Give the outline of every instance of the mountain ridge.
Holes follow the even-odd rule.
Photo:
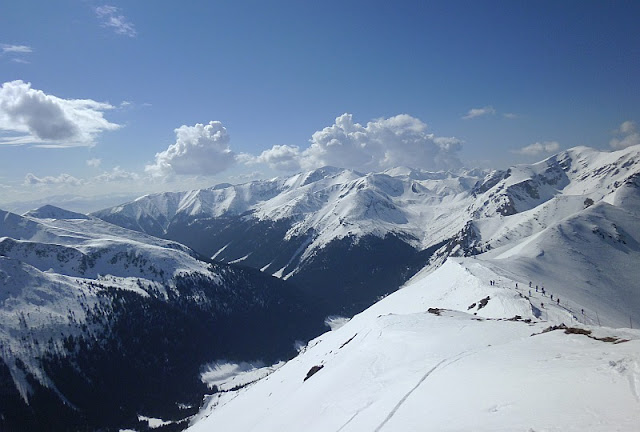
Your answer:
[[[182,203],[175,215],[145,213],[147,206],[163,195],[157,195],[92,214],[113,223],[141,228],[149,219],[161,218],[168,228],[160,236],[186,244],[203,254],[224,262],[241,263],[308,288],[328,303],[328,313],[352,314],[363,310],[361,304],[370,304],[379,296],[393,291],[425,265],[438,266],[449,256],[468,256],[484,252],[514,238],[532,235],[565,218],[583,211],[587,204],[615,200],[616,192],[640,172],[640,145],[611,153],[584,147],[578,147],[564,151],[533,164],[523,164],[497,171],[426,172],[405,167],[392,168],[381,173],[363,173],[337,168],[326,168],[296,175],[219,189],[185,192],[181,199],[171,196]],[[329,262],[350,261],[353,268],[365,267],[376,260],[374,248],[396,250],[400,260],[372,264],[359,284],[346,281],[340,274],[330,275],[318,273],[317,269],[330,268]],[[354,292],[354,304],[345,310],[333,298]],[[511,237],[494,238],[492,233],[498,226],[503,231],[511,226]],[[200,202],[195,197],[216,192],[218,198]],[[393,277],[382,282],[376,279],[376,270]],[[269,191],[260,195],[252,194],[254,190]],[[402,260],[416,263],[407,268]],[[338,288],[323,295],[329,286]],[[127,214],[137,214],[133,220]]]
[[[290,357],[295,353],[294,342],[316,336],[321,330],[323,317],[316,315],[307,299],[285,282],[253,270],[199,260],[197,254],[184,245],[124,229],[95,218],[51,207],[45,207],[22,216],[0,211],[0,401],[0,428],[4,430],[47,429],[59,430],[98,429],[117,430],[125,426],[139,426],[138,414],[169,415],[178,419],[187,417],[190,411],[178,409],[176,402],[192,406],[197,403],[204,389],[198,378],[200,366],[217,358],[273,361]],[[99,382],[100,392],[94,392]]]
[[[640,321],[640,297],[636,285],[640,255],[640,145],[615,152],[602,152],[584,147],[573,148],[538,162],[495,171],[427,172],[400,166],[381,173],[364,173],[329,167],[270,180],[178,193],[153,194],[88,216],[48,206],[22,215],[0,212],[0,320],[0,381],[14,384],[15,392],[0,394],[16,418],[28,416],[23,401],[64,408],[64,420],[76,425],[113,425],[89,403],[87,381],[101,382],[107,390],[109,404],[127,406],[115,416],[119,426],[146,427],[136,416],[163,418],[184,426],[187,413],[166,408],[178,400],[193,402],[204,390],[195,370],[212,361],[248,362],[260,355],[270,363],[294,355],[292,340],[317,336],[327,315],[357,316],[343,327],[340,346],[323,343],[331,334],[320,336],[290,363],[251,375],[263,377],[254,388],[264,388],[272,373],[283,376],[284,388],[290,385],[292,364],[303,364],[309,383],[330,375],[322,386],[334,386],[354,370],[330,367],[330,359],[346,345],[359,346],[385,356],[381,339],[350,335],[396,327],[402,339],[435,328],[469,327],[468,338],[478,337],[486,319],[493,330],[484,342],[496,345],[494,338],[506,337],[518,356],[548,348],[561,357],[580,355],[580,341],[572,339],[567,352],[559,339],[538,338],[519,351],[527,332],[577,327],[579,336],[592,335],[581,367],[607,368],[594,356],[602,339],[628,340],[611,349],[614,364],[611,391],[618,392],[620,379],[640,385],[633,365],[640,361],[627,350],[640,340],[636,332],[602,327],[630,327]],[[102,374],[91,370],[92,358],[102,369],[110,352],[116,353],[116,363],[140,372],[146,367],[157,375],[126,376],[128,381],[140,384],[123,397]],[[214,392],[197,418],[209,416],[225,428],[236,428],[224,414],[244,405],[243,384],[238,390]],[[365,400],[339,427],[368,430],[358,413],[380,402],[389,416],[373,426],[381,430],[397,419],[415,422],[391,409],[399,398]],[[427,376],[465,353],[465,349],[419,367]],[[162,403],[152,404],[139,389],[162,390]],[[145,346],[140,360],[130,357],[142,339],[158,346]],[[73,406],[86,414],[81,423],[73,423]],[[526,423],[512,423],[519,427],[544,427],[529,417]],[[321,427],[328,426],[312,412],[300,408]],[[383,371],[402,370],[396,357]],[[621,394],[616,400],[627,408],[632,400]],[[459,342],[473,351],[479,349],[464,337]],[[611,427],[616,425],[614,418],[598,410]],[[507,400],[515,398],[508,388],[501,388]],[[174,373],[176,368],[190,371],[188,376]],[[539,399],[524,399],[518,403],[540,403]],[[314,429],[308,422],[294,423],[300,427]],[[166,370],[157,353],[172,365]],[[299,398],[312,406],[318,399]],[[435,336],[431,339],[438,347],[444,342]],[[496,359],[491,348],[485,361]],[[634,422],[617,424],[625,430]],[[179,329],[186,324],[192,336]],[[225,390],[237,387],[225,382]]]

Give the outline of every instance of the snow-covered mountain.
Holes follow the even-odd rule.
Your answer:
[[[3,210],[18,214],[22,214],[29,211],[46,205],[50,205],[81,213],[86,213],[117,205],[130,200],[137,198],[140,194],[130,193],[116,193],[112,194],[85,196],[75,195],[68,194],[66,195],[56,195],[34,200],[6,202],[0,204],[0,206]]]
[[[390,295],[340,327],[310,342],[300,355],[284,365],[260,369],[245,368],[225,376],[214,369],[217,392],[208,397],[189,431],[200,432],[221,430],[248,431],[300,430],[311,431],[389,431],[412,430],[439,431],[636,431],[640,420],[640,330],[603,328],[597,325],[597,311],[581,302],[580,287],[565,287],[559,303],[550,299],[559,283],[552,276],[544,275],[549,286],[545,294],[532,288],[529,295],[529,279],[516,274],[506,277],[493,261],[479,258],[450,258],[434,272],[417,275],[402,289]],[[599,318],[611,318],[601,309]],[[636,286],[635,307],[640,305]],[[536,278],[531,285],[541,284]]]
[[[638,146],[615,152],[603,152],[579,146],[535,164],[515,166],[505,171],[427,172],[400,167],[381,173],[363,174],[348,170],[328,167],[290,177],[179,193],[149,195],[132,202],[95,213],[97,217],[122,226],[181,242],[205,255],[224,262],[239,263],[291,281],[315,295],[328,312],[350,314],[360,311],[381,296],[393,291],[427,263],[437,266],[449,256],[472,255],[538,234],[569,218],[593,212],[585,208],[596,203],[593,211],[613,202],[618,192],[640,172],[640,150]]]
[[[287,222],[282,238],[289,240],[304,236],[309,239],[295,258],[299,264],[334,240],[349,237],[361,238],[371,234],[381,238],[391,234],[404,238],[415,247],[429,246],[454,234],[448,227],[450,221],[438,222],[445,215],[457,213],[468,204],[462,200],[482,177],[478,172],[458,174],[444,172],[432,173],[403,168],[398,168],[382,173],[363,174],[349,170],[327,167],[289,177],[236,185],[221,185],[212,188],[192,191],[147,195],[132,202],[94,213],[98,217],[116,224],[160,236],[172,236],[180,224],[194,224],[208,219],[240,222],[250,220],[257,224],[261,222]],[[250,259],[230,254],[233,243],[227,243],[225,248],[213,249],[204,242],[200,249],[212,251],[215,258],[227,261]],[[277,267],[267,262],[265,271],[286,275],[296,271],[296,267]]]
[[[295,353],[294,342],[318,335],[323,325],[323,317],[316,316],[309,303],[290,284],[253,270],[202,261],[186,246],[109,224],[99,219],[50,206],[46,206],[21,216],[0,210],[0,430],[98,430],[141,425],[137,416],[186,417],[200,399],[204,389],[198,378],[202,364],[223,358],[272,361],[289,357]]]
[[[635,431],[640,423],[640,330],[640,303],[640,147],[610,153],[584,148],[571,149],[541,162],[492,173],[471,188],[461,190],[456,198],[465,202],[463,213],[445,217],[459,230],[404,287],[359,314],[344,325],[313,340],[294,360],[267,369],[248,368],[224,375],[214,370],[202,379],[215,384],[218,391],[210,395],[189,430],[195,432],[228,429],[239,431],[300,430],[380,431],[407,430],[462,431],[535,431],[544,430]]]
[[[401,167],[370,175],[329,167],[289,177],[187,192],[150,195],[88,216],[48,207],[23,215],[0,214],[0,338],[2,387],[2,421],[33,417],[34,428],[57,418],[74,426],[125,425],[138,428],[188,416],[174,404],[190,405],[203,391],[197,372],[213,387],[200,414],[191,420],[194,430],[633,430],[640,420],[640,332],[628,328],[640,324],[640,145],[615,152],[603,152],[579,146],[535,164],[516,166],[504,171],[428,172]],[[294,361],[256,369],[257,360],[269,363],[291,354],[293,340],[317,336],[323,318],[330,313],[349,316],[364,310],[350,321],[336,316],[326,322],[335,329],[311,342]],[[57,407],[36,417],[28,411],[35,406]],[[105,392],[98,397],[91,392],[97,385]],[[406,283],[404,288],[367,307]],[[214,258],[212,263],[198,259],[199,255]]]
[[[361,310],[395,289],[424,265],[432,252],[464,226],[464,214],[473,187],[480,179],[477,172],[460,174],[420,172],[403,167],[377,174],[363,174],[343,169],[327,167],[289,177],[180,193],[159,194],[142,197],[132,202],[93,214],[112,223],[181,242],[216,260],[245,265],[293,282],[310,295],[315,295],[318,303],[326,312],[350,315]]]

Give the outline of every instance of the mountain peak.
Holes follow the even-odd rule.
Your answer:
[[[87,215],[70,211],[51,205],[45,205],[37,209],[31,210],[23,215],[26,216],[42,219],[90,219]]]
[[[301,185],[304,186],[310,184],[328,177],[334,176],[342,172],[347,170],[343,168],[339,168],[331,166],[323,166],[323,167],[304,173],[303,176],[304,179]]]

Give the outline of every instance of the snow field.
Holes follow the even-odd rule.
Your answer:
[[[615,344],[594,339],[582,334],[566,334],[561,330],[542,332],[555,322],[538,321],[533,315],[530,303],[515,290],[515,282],[502,277],[473,259],[450,260],[433,273],[415,278],[404,288],[380,301],[339,328],[313,340],[301,354],[267,377],[214,407],[205,408],[190,431],[228,430],[247,431],[303,430],[314,431],[394,431],[398,430],[473,431],[635,431],[640,423],[640,331],[632,330],[581,327],[592,331],[594,337],[610,336],[629,341]],[[466,311],[470,301],[489,298],[485,308]],[[531,322],[505,320],[515,312]],[[567,318],[558,307],[550,319]],[[500,284],[491,287],[488,280],[501,280]],[[440,307],[439,315],[426,309]],[[323,366],[305,380],[314,367]]]

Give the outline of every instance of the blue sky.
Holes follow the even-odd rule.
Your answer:
[[[362,170],[381,170],[393,164],[414,164],[417,168],[438,169],[475,166],[504,168],[513,163],[532,162],[569,147],[585,145],[609,150],[640,143],[636,122],[640,121],[640,3],[633,1],[514,1],[510,2],[474,1],[321,1],[164,1],[20,0],[0,5],[0,203],[60,194],[93,195],[183,189],[278,175],[331,163]]]

